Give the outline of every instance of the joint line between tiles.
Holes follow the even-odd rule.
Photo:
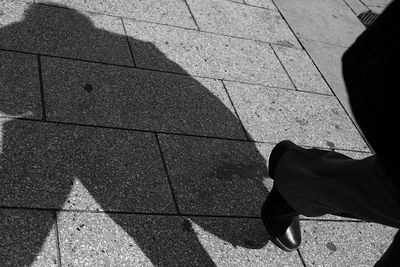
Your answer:
[[[281,60],[273,47],[274,46],[270,44],[270,46],[273,52],[280,63],[281,65],[288,77],[294,87],[296,91],[300,91],[299,90],[293,80],[289,74],[289,73],[285,67],[282,61]]]
[[[54,225],[55,229],[55,237],[56,241],[57,255],[58,256],[57,261],[59,267],[63,266],[62,265],[61,251],[60,246],[61,246],[60,242],[60,238],[58,226],[58,218],[57,211],[53,211],[54,219],[55,221]]]
[[[0,206],[0,209],[13,210],[26,210],[42,212],[52,212],[61,213],[59,212],[68,213],[75,213],[98,214],[108,214],[106,215],[114,214],[121,215],[144,216],[153,216],[176,217],[190,217],[205,218],[228,219],[240,219],[261,220],[260,216],[256,216],[244,215],[243,216],[237,215],[230,215],[224,214],[226,215],[205,214],[175,213],[151,212],[122,211],[116,211],[108,210],[104,211],[94,210],[65,209],[57,208],[22,207]]]
[[[133,49],[130,43],[129,38],[127,33],[126,28],[124,21],[122,17],[119,17],[120,20],[122,24],[126,39],[127,43],[130,53],[134,69],[137,65],[135,61],[134,56]]]
[[[292,88],[281,87],[272,85],[268,85],[259,83],[255,83],[244,81],[232,80],[216,77],[205,76],[193,74],[182,73],[170,71],[154,69],[149,68],[125,65],[115,63],[111,63],[91,60],[79,58],[73,58],[62,56],[53,55],[40,53],[29,52],[25,51],[8,49],[0,48],[0,51],[15,53],[19,53],[29,55],[41,56],[46,57],[59,59],[76,61],[103,65],[115,67],[129,68],[129,69],[145,71],[162,73],[182,76],[187,77],[202,78],[214,80],[223,80],[228,82],[232,82],[251,85],[261,86],[275,89],[296,91],[310,94],[327,96],[331,97],[335,97],[335,95],[316,92],[310,91],[297,90]]]
[[[220,80],[226,93],[231,104],[234,110],[235,114],[236,115],[238,120],[240,124],[244,134],[245,134],[247,141],[252,141],[250,136],[245,127],[233,102],[230,95],[225,83],[224,82],[222,79]]]
[[[200,32],[200,28],[195,18],[193,13],[192,12],[188,3],[187,0],[183,0],[186,5],[191,16],[196,26],[198,32],[199,30]]]
[[[37,55],[37,60],[39,79],[39,86],[41,102],[42,120],[45,121],[47,121],[46,113],[46,109],[45,98],[43,81],[42,70],[41,56],[39,55]]]
[[[351,6],[344,0],[343,0],[344,4],[357,16],[356,12],[355,12]]]
[[[174,202],[175,208],[179,216],[181,214],[178,203],[172,183],[171,178],[170,178],[167,166],[164,155],[162,149],[161,143],[159,139],[159,134],[155,133],[155,136],[160,155],[165,173],[167,178],[170,190],[173,202]]]
[[[299,257],[304,267],[306,267],[307,266],[303,257],[301,253],[299,248],[298,247],[297,252]]]
[[[29,118],[25,118],[13,118],[16,120],[21,121],[25,121],[52,124],[66,126],[76,126],[96,128],[113,130],[120,131],[124,131],[140,133],[157,134],[163,134],[168,135],[181,136],[195,138],[199,138],[219,140],[225,141],[240,142],[262,144],[276,145],[276,142],[268,141],[253,140],[243,139],[238,139],[225,137],[213,136],[199,135],[187,133],[167,132],[158,131],[154,130],[147,130],[131,128],[127,128],[111,126],[101,125],[93,125],[80,123],[70,122],[54,121],[50,120],[44,121],[36,119]],[[302,145],[300,146],[311,148],[326,149],[336,151],[338,150],[358,153],[371,154],[371,152],[362,150],[341,148],[339,147],[334,149],[327,147],[321,147],[309,145]]]

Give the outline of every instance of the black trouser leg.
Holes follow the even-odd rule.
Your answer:
[[[301,214],[311,217],[321,216],[325,214],[332,214],[361,219],[367,221],[374,222],[394,227],[400,228],[400,196],[393,179],[384,173],[376,157],[371,156],[361,160],[356,160],[336,152],[313,149],[305,149],[297,146],[289,149],[283,154],[276,167],[275,186],[293,208]]]

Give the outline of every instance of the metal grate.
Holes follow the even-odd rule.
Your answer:
[[[380,15],[373,12],[369,10],[369,11],[362,13],[359,15],[358,16],[359,20],[367,27],[371,25],[377,18]]]

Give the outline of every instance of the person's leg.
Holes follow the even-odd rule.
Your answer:
[[[332,214],[350,217],[400,228],[400,195],[396,186],[392,179],[385,174],[375,156],[371,156],[361,160],[356,160],[336,152],[316,149],[305,149],[294,145],[286,149],[277,162],[274,173],[274,185],[284,198],[298,213],[311,217],[321,216],[327,214]]]
[[[285,251],[290,252],[298,248],[301,242],[301,236],[299,218],[299,213],[292,208],[278,191],[275,186],[273,187],[262,207],[261,216],[265,227],[270,235],[270,240],[277,246]]]

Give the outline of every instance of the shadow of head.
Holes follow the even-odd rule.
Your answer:
[[[31,112],[33,119],[42,119],[42,110],[46,111],[47,119],[61,124],[19,120],[11,120],[2,124],[2,152],[0,159],[2,170],[1,205],[10,206],[62,209],[72,189],[73,179],[78,179],[105,211],[163,213],[157,206],[160,188],[153,184],[167,184],[157,145],[153,134],[162,132],[159,143],[180,210],[189,217],[196,229],[181,224],[182,231],[206,231],[233,245],[252,249],[264,247],[268,240],[258,219],[222,218],[232,216],[256,217],[267,192],[261,182],[267,172],[264,159],[254,144],[248,141],[240,122],[235,115],[222,83],[218,80],[192,77],[150,42],[145,42],[123,34],[121,20],[113,17],[86,15],[64,6],[49,4],[29,4],[22,21],[7,25],[0,29],[0,47],[40,55],[40,62],[32,55],[0,51],[4,75],[0,80],[2,98],[0,112],[11,116]],[[148,244],[148,237],[139,234],[117,216],[109,215],[153,258],[156,252]],[[37,64],[41,64],[40,68],[46,107],[42,109],[36,73]],[[158,66],[169,66],[174,73],[156,72]],[[157,226],[150,233],[156,236],[158,231],[169,227]],[[146,56],[160,65],[146,65]],[[155,174],[154,169],[159,170],[152,184],[148,174]],[[168,185],[164,185],[165,195],[170,199]],[[207,219],[207,215],[218,216],[223,219]],[[133,59],[140,59],[134,64],[143,68],[134,68]],[[38,252],[41,246],[36,246],[30,250]],[[129,45],[133,48],[131,56]]]

